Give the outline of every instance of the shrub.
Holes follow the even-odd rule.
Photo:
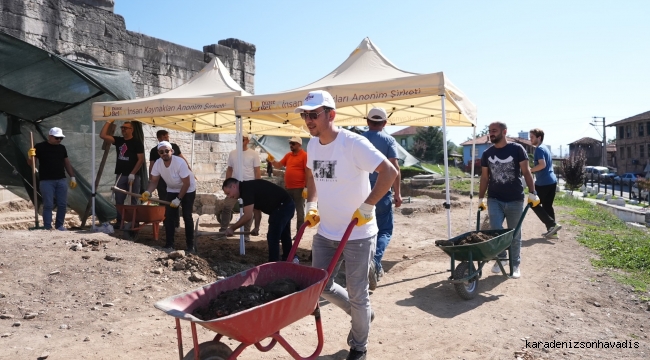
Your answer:
[[[580,188],[584,181],[584,168],[586,161],[586,157],[582,152],[578,152],[578,153],[562,161],[562,171],[567,189],[572,191]]]

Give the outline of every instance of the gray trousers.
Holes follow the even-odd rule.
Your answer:
[[[371,314],[371,306],[369,296],[369,282],[368,275],[371,261],[374,257],[376,242],[376,235],[368,238],[348,241],[322,294],[323,298],[342,309],[351,316],[352,328],[352,339],[349,345],[359,351],[365,351],[367,347],[370,328]],[[341,241],[330,240],[316,233],[313,238],[312,249],[313,253],[312,266],[316,268],[327,269]],[[340,268],[342,260],[345,260],[346,284],[347,290],[333,281]]]

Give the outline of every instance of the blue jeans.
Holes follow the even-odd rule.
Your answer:
[[[55,229],[62,227],[64,223],[67,206],[67,192],[68,186],[66,177],[58,180],[40,180],[40,190],[43,201],[43,224],[46,230],[52,229],[52,212],[55,198],[56,198],[57,210],[55,225]]]
[[[503,224],[504,218],[507,222],[508,229],[514,229],[516,226],[522,215],[524,206],[524,200],[520,200],[508,202],[504,202],[493,198],[488,198],[487,202],[490,226],[492,230],[503,229]],[[521,229],[513,235],[513,239],[511,245],[511,249],[510,258],[513,266],[519,266],[521,261],[520,253],[521,247]],[[497,256],[500,258],[506,258],[507,254],[505,250]]]
[[[329,279],[321,296],[343,310],[351,316],[352,326],[352,339],[349,345],[359,351],[365,351],[367,347],[370,328],[371,310],[369,295],[369,281],[368,276],[371,260],[374,256],[374,250],[376,246],[376,235],[368,238],[348,241],[333,271],[332,275]],[[313,238],[312,249],[313,253],[312,266],[316,268],[327,269],[335,253],[340,242],[328,239],[316,233]],[[346,289],[333,281],[336,276],[343,260],[345,259]]]
[[[374,259],[377,273],[382,269],[381,261],[385,251],[392,237],[393,227],[393,211],[392,204],[393,196],[390,190],[385,196],[381,198],[375,206],[375,213],[378,229],[376,249]]]
[[[275,210],[269,214],[268,225],[267,240],[269,252],[269,262],[274,262],[282,260],[286,261],[292,247],[292,242],[290,228],[291,220],[295,211],[295,205],[292,200],[288,200]],[[280,241],[282,245],[282,255],[280,258]]]

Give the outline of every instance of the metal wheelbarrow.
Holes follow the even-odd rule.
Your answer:
[[[161,300],[154,304],[156,308],[175,318],[177,333],[179,360],[204,359],[216,360],[235,359],[249,346],[254,345],[259,351],[266,352],[270,350],[278,343],[295,359],[316,359],[322,350],[324,341],[319,304],[319,298],[340,256],[357,221],[355,219],[348,226],[327,271],[291,262],[295,254],[307,224],[303,224],[298,233],[286,262],[267,263],[197,289]],[[222,292],[243,286],[254,285],[262,286],[282,278],[288,278],[298,283],[302,290],[264,304],[227,316],[211,320],[201,320],[192,315],[193,311],[200,307],[207,307],[211,300]],[[314,315],[318,342],[316,349],[310,356],[303,357],[288,343],[280,333],[281,329],[309,315]],[[194,348],[183,358],[180,319],[190,321]],[[196,323],[217,333],[213,340],[199,344],[197,336]],[[219,340],[224,336],[229,337],[241,343],[234,351]],[[272,338],[267,345],[261,345],[261,340]]]
[[[506,271],[500,261],[496,262],[504,276],[511,277],[513,273],[513,266],[510,260],[511,246],[514,234],[521,229],[522,222],[527,212],[531,205],[527,204],[515,228],[513,229],[487,230],[480,231],[480,207],[477,213],[477,228],[475,232],[468,232],[453,238],[446,242],[448,245],[435,244],[451,257],[451,275],[448,279],[449,282],[453,283],[457,293],[462,298],[466,300],[473,299],[478,293],[478,283],[479,279],[482,275],[482,269],[485,264],[493,260],[497,260],[497,255],[508,248],[508,258],[498,260],[508,260],[509,264],[509,272]],[[494,237],[487,241],[472,244],[456,245],[471,234],[481,232]],[[456,266],[457,260],[462,262]]]
[[[119,229],[123,231],[123,233],[128,233],[131,240],[135,240],[137,237],[139,232],[146,224],[151,224],[154,240],[159,240],[159,224],[165,219],[165,206],[133,205],[126,205],[116,204],[117,211],[121,213],[121,222],[119,225]],[[125,221],[130,223],[125,226]]]

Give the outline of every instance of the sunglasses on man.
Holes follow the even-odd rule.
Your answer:
[[[316,120],[320,115],[321,114],[327,110],[325,109],[321,110],[323,111],[317,113],[313,112],[304,112],[300,113],[301,118],[304,120],[310,119],[311,120]]]
[[[163,154],[171,153],[169,152],[172,151],[168,149],[164,149],[162,150],[158,150],[158,153],[162,155]]]
[[[57,137],[53,136],[54,138],[55,139],[59,141],[62,141],[63,139],[63,137]]]

